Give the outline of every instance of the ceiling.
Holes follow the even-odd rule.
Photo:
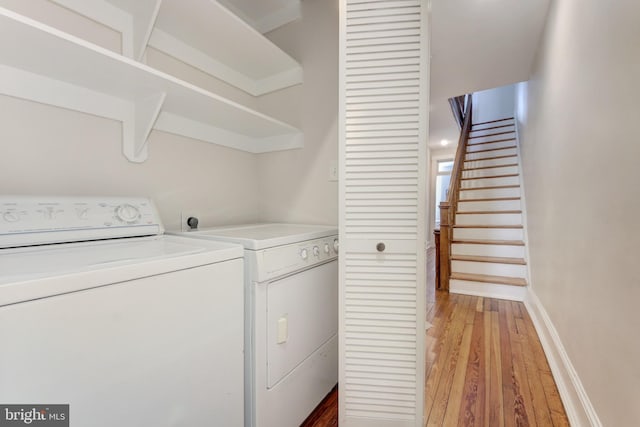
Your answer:
[[[530,72],[544,26],[550,0],[431,0],[431,64],[430,147],[441,148],[440,141],[445,138],[456,143],[459,133],[451,112],[447,99],[454,96],[528,80]]]

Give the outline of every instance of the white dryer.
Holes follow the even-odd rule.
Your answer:
[[[243,426],[243,248],[237,245],[163,235],[163,228],[152,201],[139,198],[70,198],[0,196],[0,382],[0,403],[27,405],[69,404],[71,425],[96,427],[131,426]]]
[[[245,425],[253,427],[298,427],[338,382],[338,230],[334,227],[317,225],[283,224],[271,223],[200,229],[181,234],[186,236],[213,241],[222,241],[242,244],[245,249],[246,276],[245,285],[245,406]]]

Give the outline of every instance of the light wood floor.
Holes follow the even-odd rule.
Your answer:
[[[427,320],[434,325],[427,332],[426,374],[427,378],[425,388],[426,402],[425,413],[427,426],[484,426],[488,427],[515,426],[568,426],[569,424],[554,381],[535,330],[523,304],[515,302],[451,294],[435,291],[434,254],[432,250],[428,254]],[[337,426],[337,390],[334,390],[302,426],[307,427]]]

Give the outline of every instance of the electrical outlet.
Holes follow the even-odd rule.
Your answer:
[[[337,160],[332,160],[331,162],[330,160],[329,171],[329,181],[338,181],[338,164]]]
[[[191,227],[187,224],[188,219],[192,217],[197,218],[199,219],[199,215],[198,213],[194,211],[188,210],[189,211],[185,211],[181,212],[180,225],[181,223],[181,231],[185,232],[191,230]]]

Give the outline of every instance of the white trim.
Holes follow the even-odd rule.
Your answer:
[[[480,282],[455,279],[450,279],[449,292],[451,293],[478,296],[481,297],[518,301],[524,301],[527,293],[527,287],[523,286],[515,286],[500,284]]]
[[[524,303],[535,327],[549,364],[571,426],[576,427],[588,426],[597,427],[603,427],[592,404],[551,320],[543,306],[531,287],[529,287]]]
[[[514,123],[516,142],[516,151],[519,173],[520,195],[521,210],[523,230],[523,237],[525,254],[526,270],[526,279],[529,286],[532,286],[531,260],[529,246],[528,229],[527,208],[525,192],[524,171],[522,166],[522,162],[520,138],[519,123],[517,118],[514,118]],[[515,111],[514,112],[514,117],[516,116]]]

